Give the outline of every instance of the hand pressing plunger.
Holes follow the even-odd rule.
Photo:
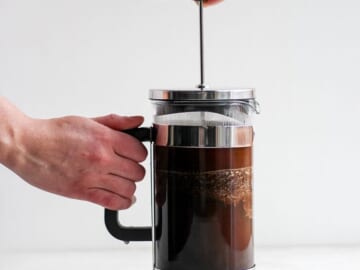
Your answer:
[[[135,183],[144,178],[145,170],[139,163],[146,159],[147,153],[146,148],[138,140],[120,131],[138,127],[144,121],[142,116],[125,117],[116,115],[111,115],[95,118],[89,118],[74,116],[70,116],[53,119],[35,119],[27,116],[4,98],[0,97],[0,163],[9,168],[30,184],[46,191],[68,197],[92,202],[112,210],[126,209],[131,206],[134,201]],[[204,6],[211,6],[223,0],[204,0]]]
[[[224,0],[203,0],[204,7],[210,6],[221,2]],[[199,2],[201,0],[195,0],[195,1]]]

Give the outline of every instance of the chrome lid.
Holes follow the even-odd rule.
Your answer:
[[[184,90],[179,89],[175,90],[166,89],[160,90],[158,89],[150,90],[149,95],[149,100],[170,101],[196,101],[200,102],[203,101],[207,102],[216,101],[242,100],[255,99],[255,88],[245,88],[243,89],[206,89],[202,90],[202,91],[198,89]]]

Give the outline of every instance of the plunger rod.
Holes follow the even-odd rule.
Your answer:
[[[201,90],[205,90],[203,89],[206,88],[205,81],[204,62],[204,33],[203,14],[203,0],[197,0],[199,3],[199,16],[200,36],[200,83],[199,87]]]

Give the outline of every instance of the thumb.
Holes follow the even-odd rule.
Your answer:
[[[131,116],[129,117],[125,116],[121,116],[114,114],[109,114],[109,115],[93,118],[93,120],[112,129],[117,130],[123,130],[135,128],[139,126],[143,123],[144,119],[142,116]]]

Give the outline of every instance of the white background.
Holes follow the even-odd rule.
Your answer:
[[[226,0],[223,4],[206,10],[206,68],[208,83],[216,87],[255,87],[263,110],[256,123],[256,139],[255,160],[256,174],[255,197],[255,229],[257,245],[348,244],[360,243],[359,189],[360,115],[360,31],[359,1],[355,0],[296,0],[292,1],[284,0]],[[141,0],[133,1],[111,0],[102,1],[86,0],[0,0],[0,92],[30,116],[42,118],[55,117],[71,114],[93,116],[110,113],[146,115],[146,125],[151,124],[152,110],[147,97],[149,88],[167,88],[192,87],[198,84],[198,23],[196,6],[189,0]],[[103,210],[97,206],[52,195],[31,187],[5,168],[0,167],[0,250],[96,249],[117,247],[123,244],[108,235],[103,224]],[[137,192],[138,202],[132,209],[120,214],[126,224],[150,225],[149,177],[140,184]]]

